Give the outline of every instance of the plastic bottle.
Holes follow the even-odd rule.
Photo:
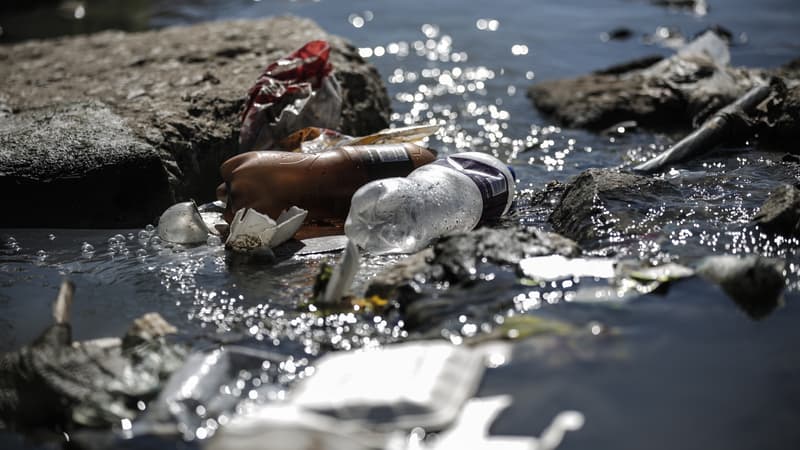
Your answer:
[[[393,253],[408,253],[420,250],[432,240],[447,233],[471,230],[482,221],[497,219],[508,211],[514,196],[515,188],[514,176],[510,169],[497,159],[487,154],[475,152],[466,152],[452,155],[415,170],[408,177],[383,179],[366,184],[354,194],[350,211],[345,223],[345,232],[349,238],[361,247],[374,254]]]
[[[295,205],[308,211],[307,220],[343,221],[349,211],[351,197],[358,188],[371,181],[382,178],[404,176],[421,166],[435,160],[436,156],[432,150],[413,144],[401,144],[346,146],[315,154],[307,154],[277,151],[248,152],[231,158],[221,166],[221,174],[224,182],[217,190],[217,197],[228,204],[223,216],[230,223],[236,210],[249,207],[274,219],[283,211]]]

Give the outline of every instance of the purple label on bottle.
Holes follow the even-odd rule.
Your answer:
[[[509,193],[508,182],[502,171],[488,164],[471,159],[457,156],[451,156],[444,159],[439,159],[433,163],[453,168],[468,176],[476,185],[480,191],[483,202],[483,209],[479,223],[496,220],[501,217],[506,207]]]

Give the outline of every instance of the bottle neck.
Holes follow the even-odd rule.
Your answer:
[[[497,220],[505,212],[508,202],[510,191],[506,175],[500,170],[488,164],[469,158],[453,155],[444,159],[440,159],[432,163],[456,170],[465,175],[474,183],[480,192],[483,204],[482,213],[478,223]]]

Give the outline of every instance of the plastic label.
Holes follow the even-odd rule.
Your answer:
[[[466,175],[475,183],[479,190],[483,201],[483,209],[479,223],[497,220],[502,216],[508,201],[508,182],[503,172],[492,166],[476,160],[455,156],[452,156],[438,160],[433,163],[452,168]]]
[[[387,144],[383,145],[368,145],[351,147],[356,153],[361,164],[365,167],[368,176],[371,180],[392,177],[405,176],[414,169],[413,162],[408,152],[403,144]]]

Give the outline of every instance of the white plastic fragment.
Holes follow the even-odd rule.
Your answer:
[[[614,278],[615,274],[614,266],[616,260],[604,258],[569,258],[559,255],[552,255],[548,256],[531,257],[521,260],[519,265],[525,276],[537,280],[555,280],[567,278],[579,277]]]
[[[347,292],[352,284],[354,278],[359,269],[360,255],[357,247],[352,241],[348,240],[340,263],[334,267],[329,281],[327,285],[322,299],[323,303],[330,304],[338,302]]]
[[[307,211],[294,206],[291,207],[291,208],[281,213],[277,220],[277,229],[270,242],[270,246],[274,247],[290,240],[301,226],[307,215]]]
[[[386,439],[385,435],[369,433],[361,429],[349,427],[330,417],[317,414],[289,404],[266,404],[246,414],[237,415],[204,446],[205,450],[314,450],[323,448],[327,450],[362,450],[383,448]]]
[[[160,217],[157,231],[160,238],[165,241],[180,244],[190,244],[205,243],[208,237],[209,230],[202,217],[196,205],[193,201],[188,201],[175,204],[167,209]]]
[[[218,200],[204,204],[198,206],[198,210],[210,233],[217,235],[220,235],[220,228],[228,228],[228,223],[224,220],[223,215],[226,205],[224,202]]]
[[[225,245],[235,251],[248,252],[272,248],[290,239],[300,227],[308,212],[295,206],[280,215],[277,222],[268,216],[260,213],[250,208],[246,208],[238,210],[230,224],[230,231]]]
[[[304,239],[300,241],[304,246],[295,253],[298,255],[305,255],[331,252],[345,249],[349,241],[345,235],[335,235],[331,236],[326,236]]]
[[[501,411],[512,403],[511,397],[507,395],[472,399],[466,403],[457,421],[452,427],[441,433],[434,439],[432,445],[423,447],[427,450],[457,450],[471,448],[486,450],[535,450],[536,438],[516,436],[488,437],[489,428]]]
[[[303,379],[289,398],[291,403],[315,412],[336,417],[347,424],[358,424],[368,429],[395,430],[399,428],[409,429],[416,427],[439,429],[453,422],[464,404],[475,392],[485,368],[483,354],[445,342],[414,342],[358,352],[328,354],[317,362],[314,376]]]

